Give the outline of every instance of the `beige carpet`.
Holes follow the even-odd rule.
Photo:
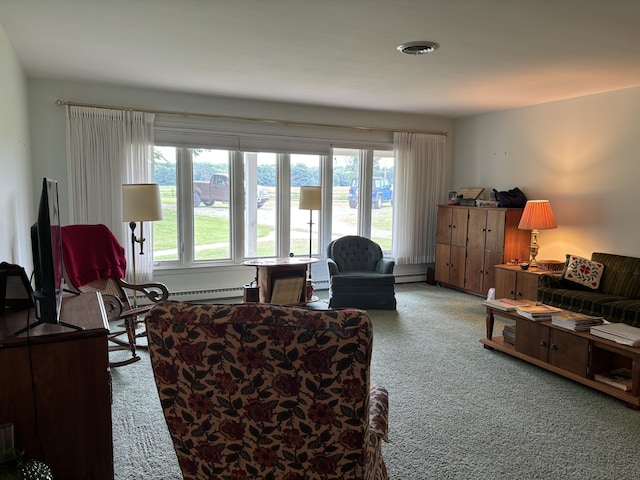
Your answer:
[[[484,311],[480,298],[443,288],[421,284],[404,284],[397,287],[398,311],[370,311],[374,326],[374,350],[371,370],[372,382],[386,386],[390,394],[390,442],[382,447],[391,479],[395,480],[416,479],[553,479],[628,480],[640,478],[640,411],[629,410],[619,401],[506,355],[484,349],[478,340],[484,335]],[[147,356],[143,354],[143,361],[113,371],[113,420],[115,476],[116,480],[145,479],[168,480],[182,478],[160,408]],[[320,308],[326,305],[319,301],[315,306]]]

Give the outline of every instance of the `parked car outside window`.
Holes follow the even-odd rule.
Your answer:
[[[374,209],[381,209],[383,202],[392,202],[393,193],[391,184],[387,179],[380,177],[373,177],[372,182],[372,205]],[[349,206],[352,208],[356,208],[358,204],[359,194],[359,184],[358,177],[352,180],[348,195]]]

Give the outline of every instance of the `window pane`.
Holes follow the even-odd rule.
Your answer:
[[[169,261],[175,261],[180,258],[178,246],[179,245],[177,208],[176,157],[176,147],[155,146],[154,151],[154,182],[158,183],[160,187],[163,216],[163,220],[152,222],[153,234],[153,250],[154,262]]]
[[[299,206],[300,186],[320,186],[320,156],[314,155],[293,154],[290,157],[291,167],[290,240],[290,252],[297,256],[319,255],[319,211],[300,210]],[[312,239],[311,252],[309,244],[310,237]],[[310,232],[310,219],[312,219],[312,228]]]
[[[331,238],[336,239],[346,235],[357,235],[358,231],[358,212],[357,208],[358,202],[360,162],[360,151],[353,149],[334,149],[333,164],[333,186],[332,209],[332,227]]]
[[[390,252],[392,247],[393,191],[393,179],[395,160],[393,151],[374,151],[373,160],[372,199],[371,232],[371,238],[380,245],[383,251]]]
[[[244,225],[245,247],[245,258],[268,257],[276,256],[277,199],[278,195],[276,184],[277,175],[277,155],[273,153],[244,153],[245,195],[245,220]]]
[[[193,181],[194,258],[197,261],[227,259],[231,257],[230,228],[230,199],[229,152],[225,150],[199,149],[192,149]]]

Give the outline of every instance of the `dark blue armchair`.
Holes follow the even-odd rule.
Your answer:
[[[384,258],[380,246],[368,238],[357,236],[345,236],[330,243],[327,248],[327,253],[330,282],[329,303],[329,308],[350,308],[396,310],[395,290],[395,279],[393,272],[395,261]]]

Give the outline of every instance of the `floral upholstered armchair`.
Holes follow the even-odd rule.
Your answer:
[[[388,479],[380,444],[387,439],[387,391],[383,388],[369,385],[369,371],[372,349],[372,324],[366,312],[358,310],[323,311],[263,304],[201,305],[166,301],[157,305],[146,316],[150,355],[160,400],[184,479],[249,479],[258,478],[292,480],[315,479]]]

